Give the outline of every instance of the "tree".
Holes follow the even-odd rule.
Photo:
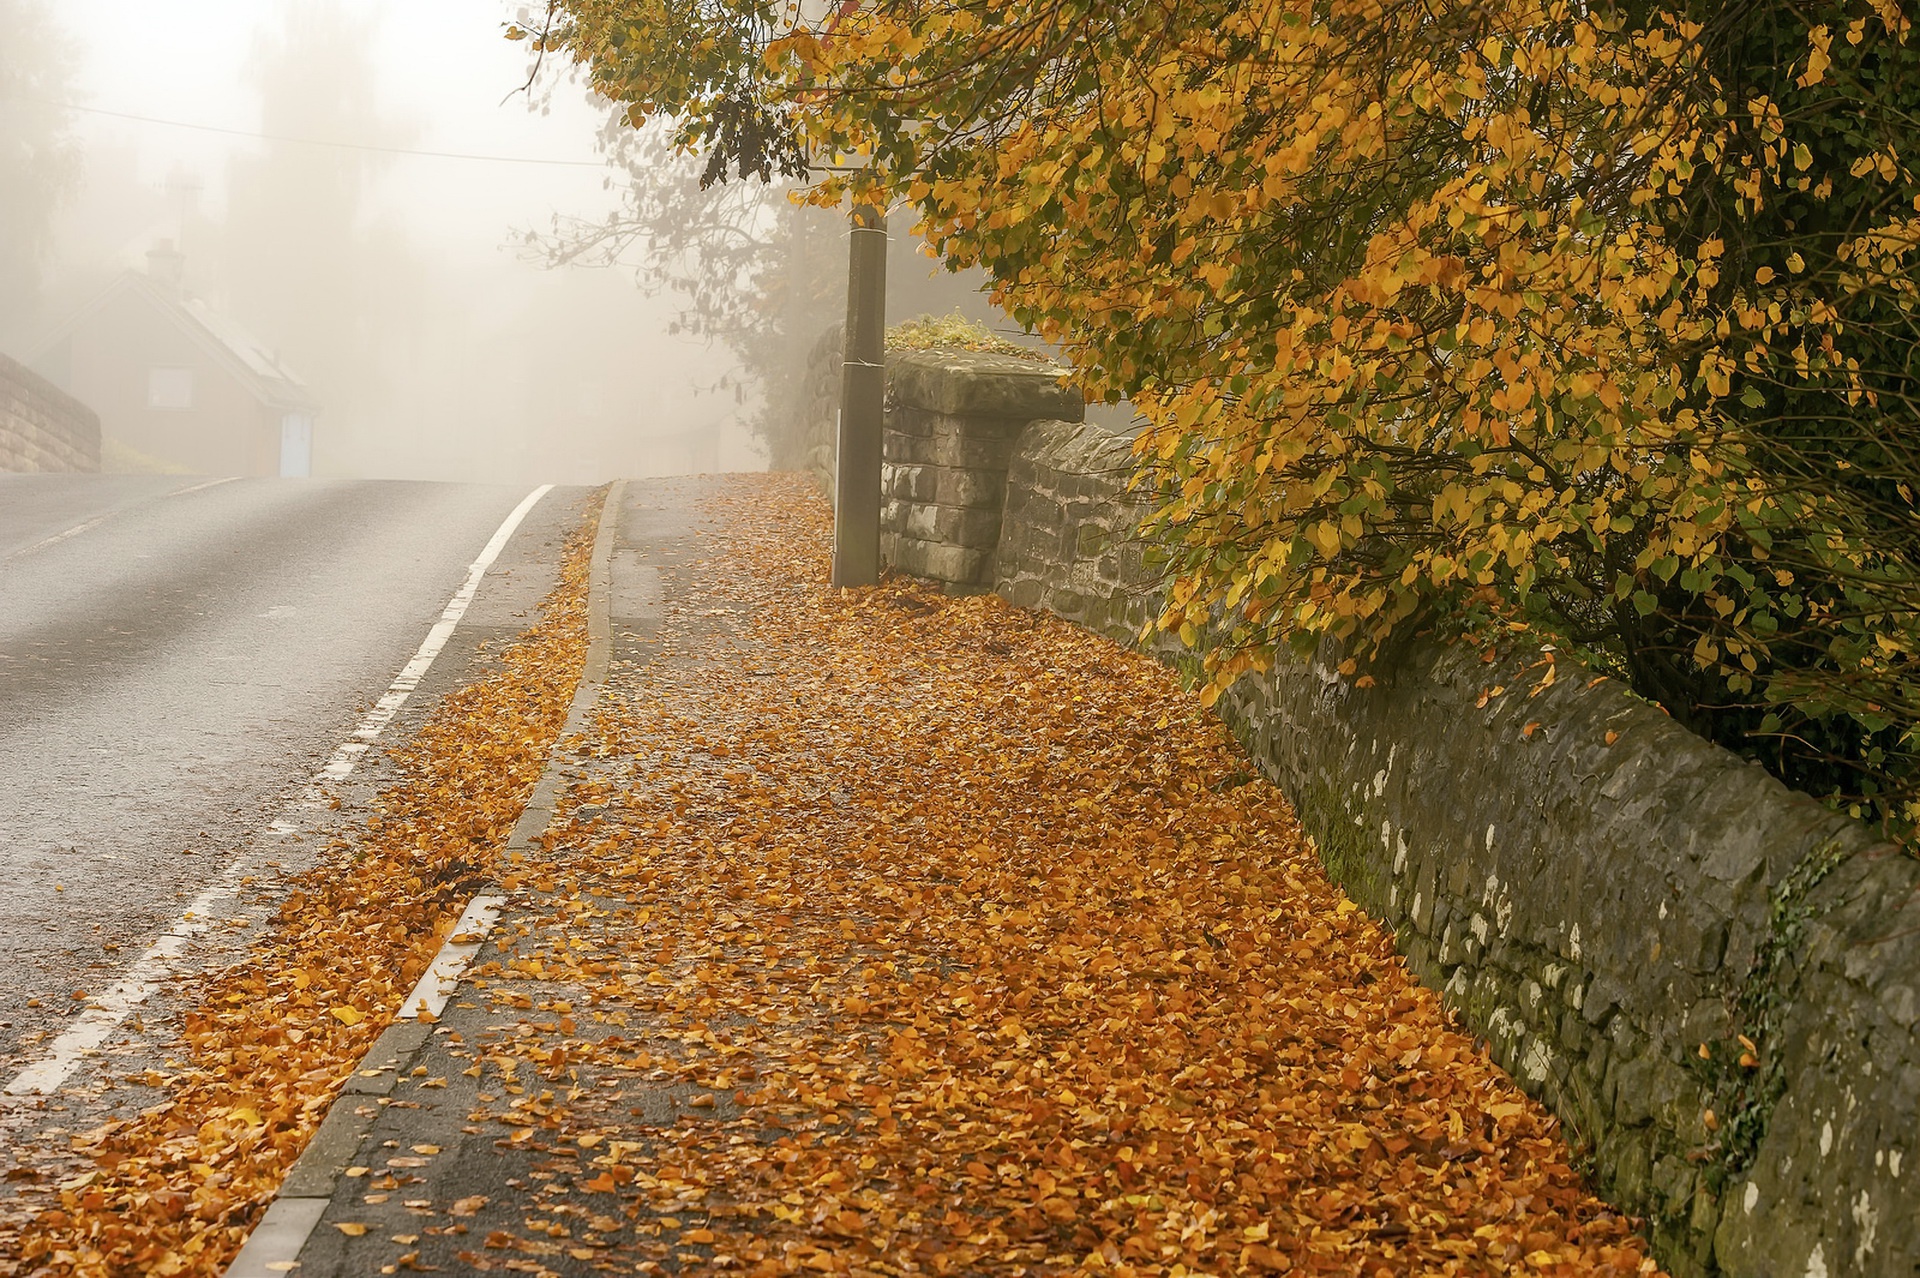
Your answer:
[[[814,347],[844,319],[847,275],[846,220],[832,211],[793,198],[801,188],[770,171],[763,181],[727,181],[679,142],[663,120],[642,128],[630,128],[625,107],[613,110],[599,138],[621,206],[597,220],[557,215],[545,232],[521,232],[522,256],[549,267],[629,268],[642,292],[675,296],[681,305],[673,329],[721,343],[737,362],[711,389],[753,403],[748,420],[775,469],[806,469],[824,464],[818,453],[819,424],[806,416],[813,406],[803,391]],[[983,280],[975,273],[929,272],[908,218],[893,218],[891,228],[889,305],[895,318],[957,311],[979,321],[993,317],[979,297]]]
[[[845,270],[841,225],[830,213],[789,200],[785,184],[700,183],[701,162],[677,147],[665,128],[630,129],[618,111],[602,133],[602,148],[622,198],[621,208],[598,220],[557,216],[546,233],[523,232],[522,254],[551,268],[580,266],[629,268],[644,293],[676,295],[681,305],[673,329],[722,343],[738,362],[713,389],[744,401],[750,393],[761,397],[751,424],[777,470],[802,466],[796,424],[785,411],[811,341],[839,318]]]
[[[68,114],[60,108],[73,96],[73,52],[52,22],[50,6],[42,0],[0,0],[0,119],[0,301],[0,338],[15,336],[17,327],[28,319],[41,286],[43,269],[54,239],[59,211],[78,183],[80,171],[79,153],[68,131]]]
[[[288,365],[311,383],[325,407],[329,439],[372,429],[375,405],[389,401],[403,371],[405,319],[422,322],[420,268],[399,226],[378,220],[372,210],[375,183],[392,158],[369,150],[273,141],[230,162],[228,210],[217,248],[222,289],[232,311],[285,354]],[[408,129],[380,109],[377,78],[360,21],[336,0],[288,8],[278,29],[258,38],[250,77],[260,93],[262,132],[272,137],[407,145]]]
[[[825,6],[730,0],[664,7],[636,0],[556,0],[535,40],[580,60],[635,124],[665,114],[715,178],[818,165],[812,199],[908,200],[949,262],[984,265],[1014,317],[1067,346],[1090,393],[1127,396],[1156,423],[1139,452],[1171,570],[1165,624],[1207,645],[1216,691],[1287,643],[1343,642],[1354,678],[1391,642],[1423,629],[1485,637],[1517,627],[1573,645],[1706,733],[1764,756],[1787,778],[1905,822],[1920,815],[1920,574],[1913,509],[1911,342],[1919,190],[1900,148],[1915,103],[1908,21],[1897,0],[1806,5],[1332,0],[1314,5],[1158,0],[876,0]]]

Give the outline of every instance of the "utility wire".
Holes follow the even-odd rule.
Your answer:
[[[39,106],[152,125],[254,140],[401,156],[467,161],[564,167],[606,167],[603,161],[573,160],[447,152],[329,141],[278,135],[170,120],[55,101],[14,97],[4,101]]]

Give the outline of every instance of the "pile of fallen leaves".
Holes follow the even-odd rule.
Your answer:
[[[584,655],[587,573],[595,520],[569,541],[561,586],[543,603],[540,622],[498,653],[488,673],[445,697],[411,741],[390,755],[397,775],[359,834],[298,880],[248,962],[216,975],[183,1028],[186,1064],[176,1075],[138,1080],[164,1089],[168,1099],[130,1121],[112,1123],[73,1139],[94,1169],[60,1186],[58,1203],[21,1229],[18,1258],[33,1272],[81,1275],[215,1275],[231,1260],[379,1030],[390,1022],[468,900],[491,874],[565,719]]]
[[[1329,883],[1278,795],[1166,671],[1105,641],[988,598],[948,599],[905,580],[845,595],[824,589],[827,516],[800,479],[730,480],[711,559],[678,576],[654,659],[617,671],[546,853],[518,869],[518,940],[478,973],[504,1020],[472,1049],[484,1120],[511,1146],[548,1159],[527,1189],[524,1231],[496,1230],[457,1257],[466,1268],[539,1270],[564,1254],[603,1272],[908,1273],[1653,1273],[1632,1224],[1588,1193],[1550,1116],[1521,1092],[1408,973],[1383,932]]]

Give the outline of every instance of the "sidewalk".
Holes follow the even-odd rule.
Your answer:
[[[1651,1272],[1629,1223],[1589,1196],[1548,1116],[1453,1029],[1436,996],[1411,982],[1378,929],[1328,884],[1275,795],[1164,670],[1062,623],[898,583],[843,595],[824,588],[828,516],[795,476],[742,476],[627,485],[611,550],[612,673],[560,775],[564,787],[542,849],[509,870],[506,913],[440,1021],[384,1040],[408,1050],[356,1076],[284,1196],[331,1196],[292,1273],[835,1273],[1631,1273]]]

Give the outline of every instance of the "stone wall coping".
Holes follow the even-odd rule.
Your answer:
[[[1061,382],[1068,372],[1058,364],[1033,361],[999,353],[946,349],[889,352],[887,356],[888,399],[899,406],[958,416],[1029,420],[1043,418],[1082,420],[1086,408],[1080,391]]]

